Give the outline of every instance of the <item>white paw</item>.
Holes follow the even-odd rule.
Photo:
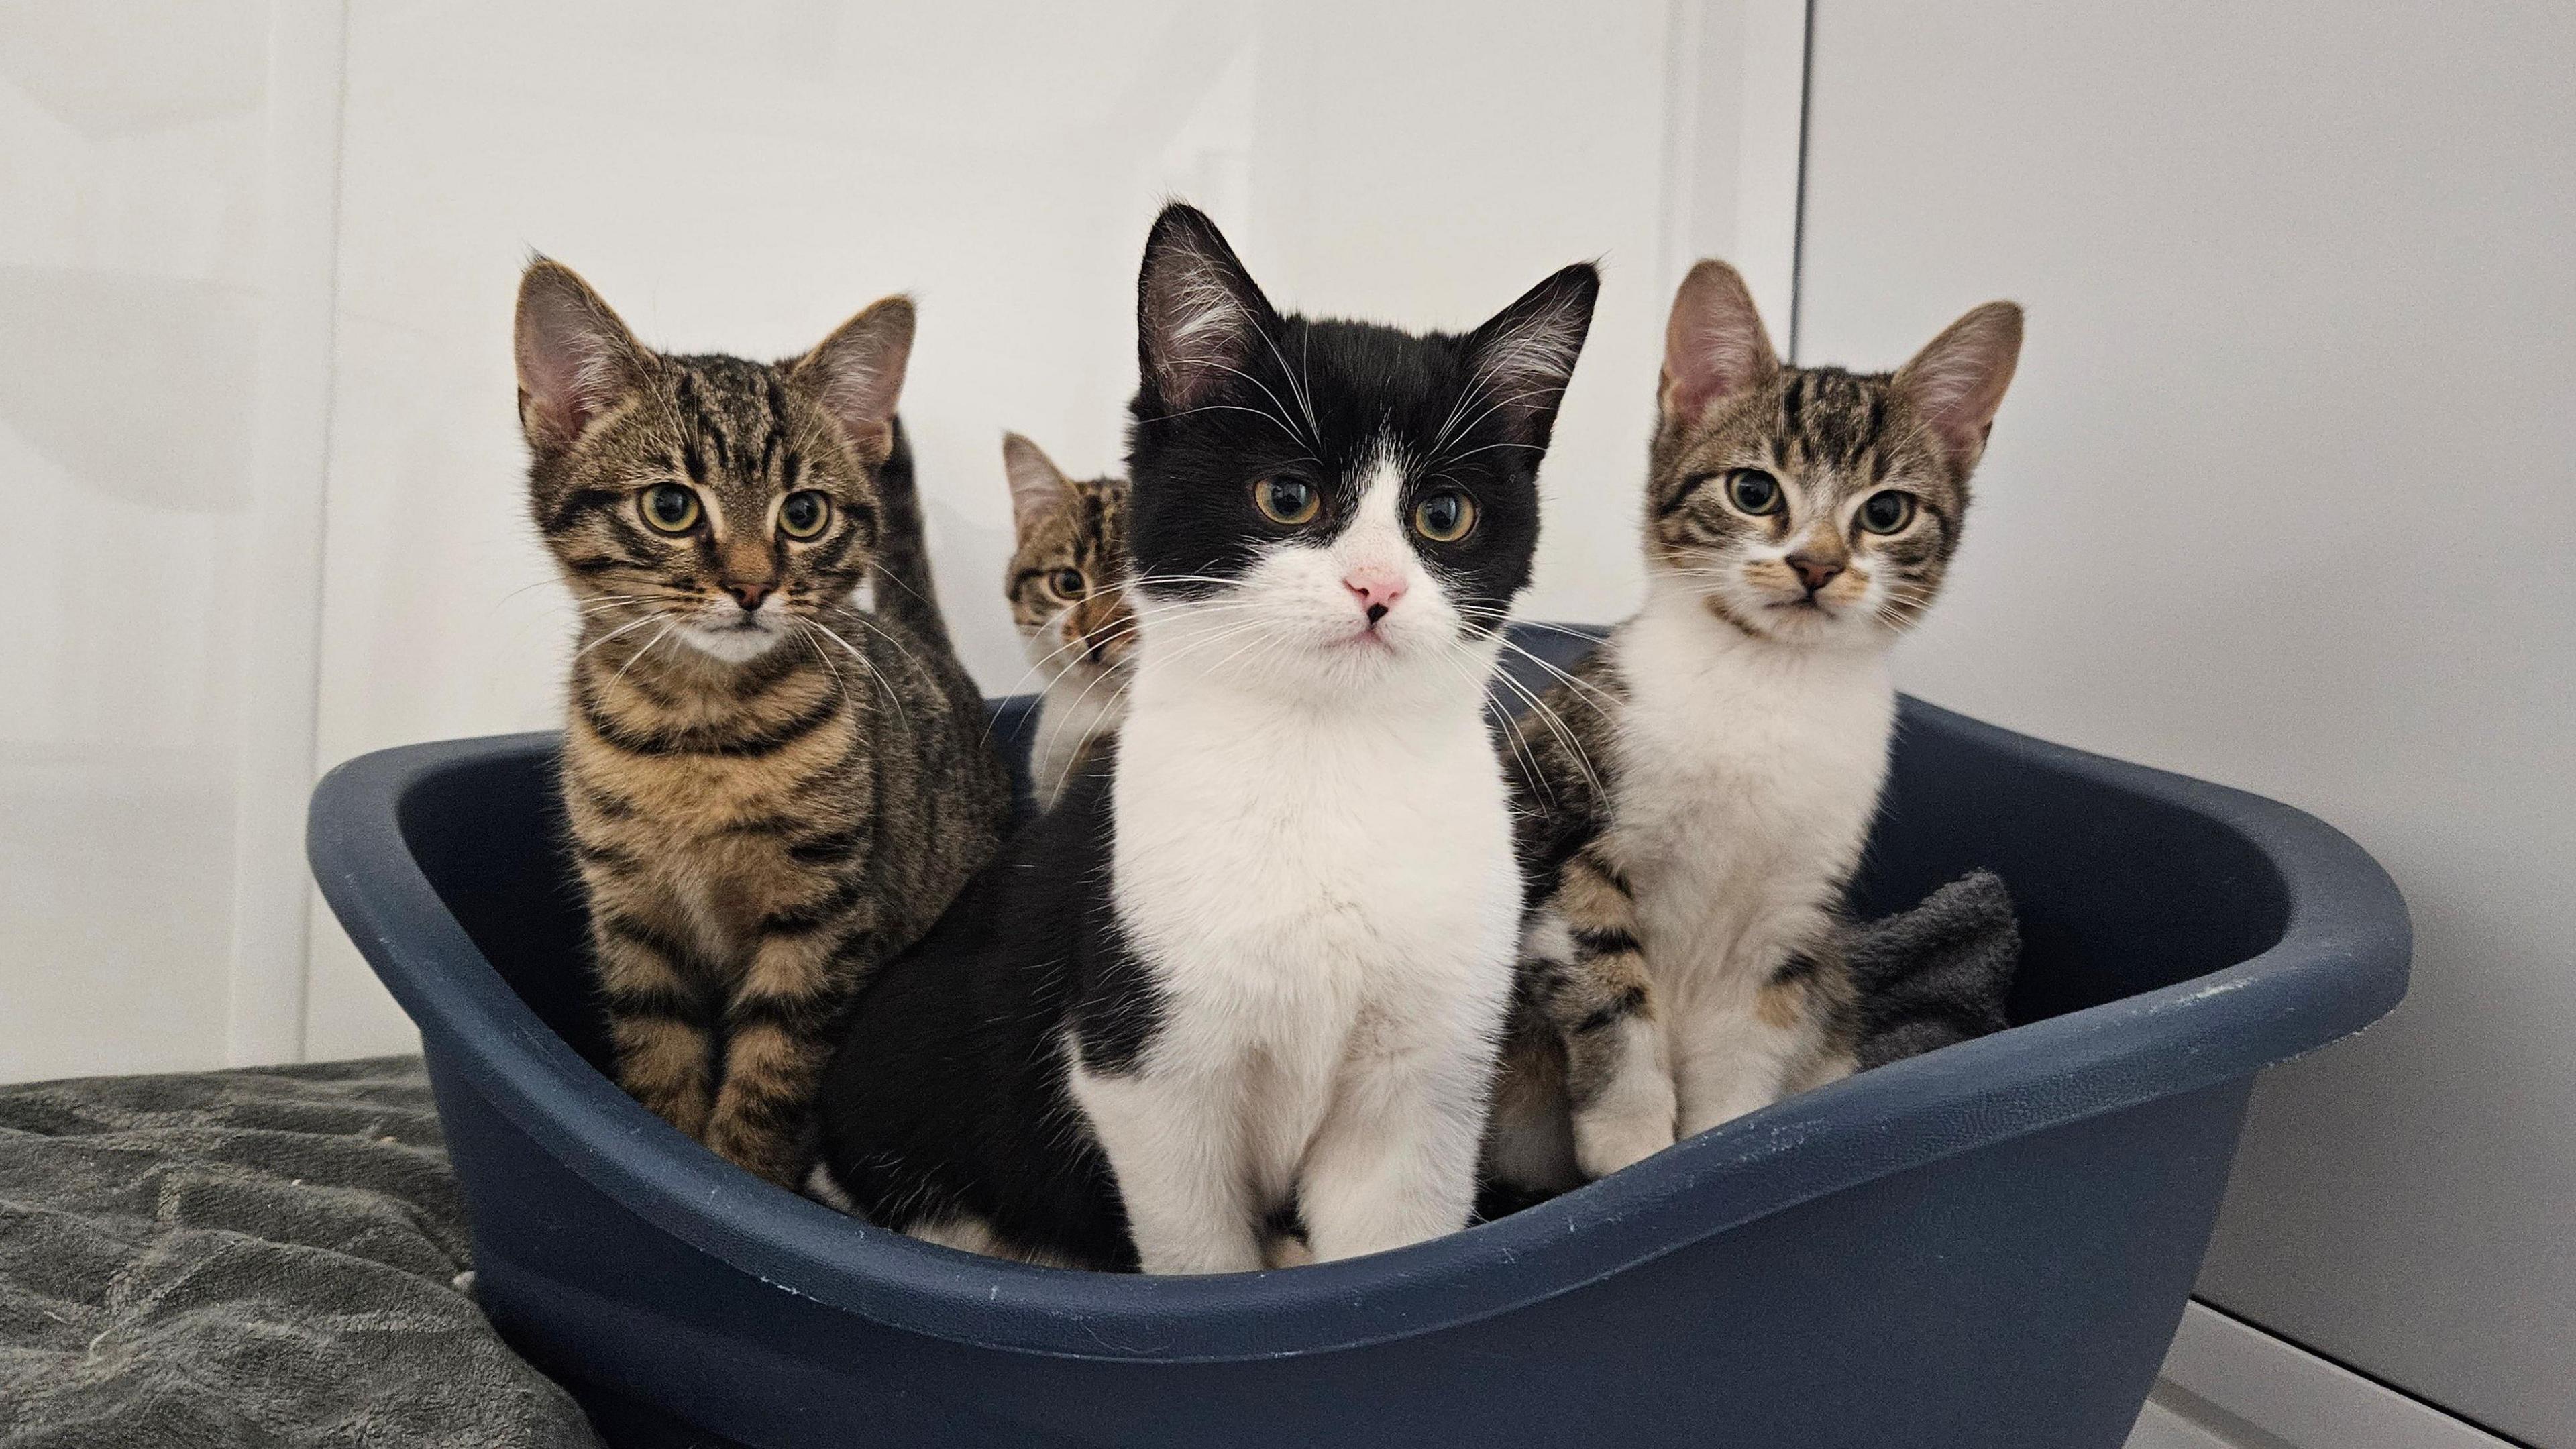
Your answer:
[[[1575,1114],[1574,1126],[1577,1163],[1588,1179],[1603,1178],[1673,1145],[1676,1139],[1672,1106],[1669,1101],[1615,1104],[1603,1103]]]

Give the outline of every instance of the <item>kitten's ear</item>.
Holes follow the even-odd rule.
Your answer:
[[[1149,234],[1139,281],[1139,351],[1143,401],[1157,412],[1180,412],[1204,403],[1229,375],[1245,370],[1262,338],[1276,322],[1276,314],[1211,219],[1191,205],[1174,202],[1161,211]]]
[[[1974,308],[1948,327],[1895,374],[1894,385],[1930,429],[1953,465],[1964,472],[1980,458],[1995,416],[2015,372],[2023,331],[2022,311],[2015,303],[1996,301]]]
[[[1599,271],[1589,263],[1577,263],[1554,273],[1479,327],[1468,339],[1472,365],[1482,392],[1475,403],[1523,444],[1545,448],[1560,404],[1585,341],[1599,291]]]
[[[908,296],[894,295],[875,302],[844,323],[814,349],[788,366],[789,377],[811,394],[840,428],[862,461],[872,466],[884,460],[891,451],[893,425],[915,331],[915,308]]]
[[[1071,488],[1065,477],[1037,445],[1015,432],[1006,433],[1002,442],[1006,473],[1012,497],[1015,529],[1024,538],[1032,526],[1060,506]]]
[[[569,447],[602,413],[641,389],[648,374],[647,352],[603,300],[569,268],[540,256],[526,267],[518,292],[513,339],[522,431],[533,450],[546,455]]]
[[[1705,259],[1695,264],[1677,291],[1669,319],[1659,394],[1660,413],[1665,423],[1696,421],[1710,406],[1769,379],[1781,365],[1740,273],[1721,260]]]

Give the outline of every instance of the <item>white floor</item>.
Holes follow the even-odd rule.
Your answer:
[[[2127,1443],[2126,1449],[2254,1449],[2238,1440],[2224,1437],[2198,1422],[2151,1400]]]
[[[2125,1449],[2512,1449],[2506,1442],[2196,1301],[2188,1308],[2155,1391]]]
[[[2220,1416],[2203,1404],[2197,1404],[2174,1395],[2167,1386],[2159,1385],[2158,1397],[2150,1399],[2125,1449],[2282,1449],[2288,1442],[2237,1421],[2221,1425]]]

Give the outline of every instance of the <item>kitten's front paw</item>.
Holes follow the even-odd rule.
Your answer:
[[[1676,1138],[1672,1105],[1668,1099],[1661,1103],[1646,1101],[1600,1105],[1575,1113],[1574,1126],[1577,1163],[1587,1179],[1597,1180],[1674,1145]]]

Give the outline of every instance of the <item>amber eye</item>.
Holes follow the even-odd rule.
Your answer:
[[[1051,591],[1056,597],[1068,601],[1081,600],[1087,594],[1087,580],[1082,571],[1075,568],[1063,568],[1049,576],[1048,584]]]
[[[831,520],[832,513],[829,499],[820,492],[808,489],[791,493],[782,501],[779,517],[780,528],[787,536],[797,539],[810,539],[822,533]]]
[[[1744,468],[1730,473],[1727,484],[1730,501],[1742,512],[1756,516],[1766,515],[1779,510],[1783,502],[1781,490],[1774,476],[1762,469]]]
[[[1914,495],[1896,490],[1883,490],[1866,499],[1859,510],[1858,519],[1863,530],[1878,534],[1894,534],[1903,530],[1914,518],[1917,504]]]
[[[1261,512],[1274,523],[1286,526],[1298,526],[1312,521],[1320,511],[1320,494],[1313,485],[1301,479],[1289,477],[1275,477],[1262,480],[1253,485],[1254,498]]]
[[[658,531],[674,535],[686,533],[697,524],[701,516],[700,503],[694,490],[682,485],[665,483],[656,485],[646,491],[641,499],[641,510],[646,523]]]
[[[1464,493],[1451,488],[1427,495],[1418,502],[1413,511],[1413,526],[1424,537],[1436,542],[1447,543],[1460,540],[1473,529],[1477,516],[1474,502]]]

